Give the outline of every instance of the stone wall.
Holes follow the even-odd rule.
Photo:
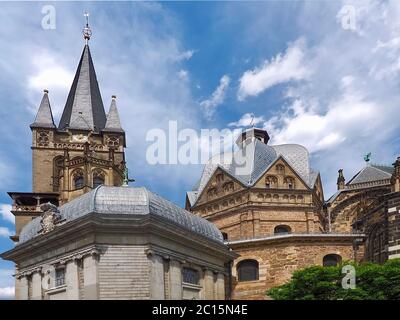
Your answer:
[[[310,243],[302,242],[289,242],[274,243],[254,244],[250,247],[246,247],[242,245],[232,245],[233,249],[240,255],[240,258],[236,259],[232,268],[233,284],[233,299],[264,299],[266,290],[285,283],[290,280],[293,271],[315,265],[322,265],[323,257],[328,254],[337,254],[341,256],[343,261],[354,259],[354,253],[351,241],[341,242],[323,243],[320,239]],[[241,260],[254,259],[259,263],[259,280],[255,281],[238,282],[237,273],[237,265]]]
[[[145,253],[145,246],[138,246],[115,245],[108,246],[100,256],[98,269],[99,275],[99,295],[100,299],[148,299],[150,294],[150,276],[148,259]]]

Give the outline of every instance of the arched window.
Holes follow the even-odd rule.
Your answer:
[[[323,257],[323,266],[327,267],[332,266],[336,266],[340,264],[342,260],[341,256],[336,254],[328,254]]]
[[[95,188],[99,186],[104,184],[104,179],[103,179],[100,177],[94,177],[93,180],[93,188]]]
[[[265,181],[266,187],[267,188],[276,188],[277,186],[277,178],[274,176],[267,176]]]
[[[289,226],[285,225],[279,225],[274,228],[274,234],[286,234],[291,233],[291,228]]]
[[[93,173],[93,188],[95,188],[101,185],[104,185],[105,181],[105,174],[100,170],[95,170]]]
[[[284,180],[284,184],[287,189],[294,189],[295,183],[294,178],[290,177],[286,177]]]
[[[77,170],[73,175],[74,189],[79,189],[84,187],[84,179],[83,172],[81,170]]]
[[[240,282],[247,281],[254,281],[259,279],[259,265],[257,261],[255,260],[243,260],[238,263],[237,268],[238,281]]]

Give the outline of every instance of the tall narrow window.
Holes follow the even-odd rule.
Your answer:
[[[55,274],[55,285],[56,287],[61,286],[65,284],[65,268],[57,268]]]
[[[77,189],[83,188],[84,186],[84,180],[83,173],[80,169],[73,174],[73,176],[74,188]]]
[[[101,185],[104,185],[105,183],[105,175],[103,171],[99,169],[96,169],[93,173],[93,188],[95,188]]]
[[[237,268],[238,281],[240,282],[247,281],[254,281],[259,279],[259,265],[257,261],[255,260],[243,260],[238,263]]]

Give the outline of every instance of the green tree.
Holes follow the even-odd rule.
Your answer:
[[[400,259],[392,259],[381,265],[372,263],[354,264],[356,263],[342,263],[354,265],[356,273],[356,289],[342,289],[342,280],[344,276],[342,272],[342,266],[330,267],[314,266],[300,270],[294,272],[290,281],[283,285],[271,289],[267,291],[267,295],[277,300],[400,300]]]

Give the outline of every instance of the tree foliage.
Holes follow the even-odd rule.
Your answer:
[[[400,300],[400,259],[392,259],[381,265],[372,263],[355,264],[355,263],[344,263],[340,266],[334,267],[330,267],[314,266],[300,270],[294,272],[291,281],[283,285],[271,289],[267,291],[267,295],[277,300]],[[345,275],[342,271],[342,266],[346,264],[350,264],[355,267],[356,275],[356,285],[355,289],[342,289],[342,280]]]

